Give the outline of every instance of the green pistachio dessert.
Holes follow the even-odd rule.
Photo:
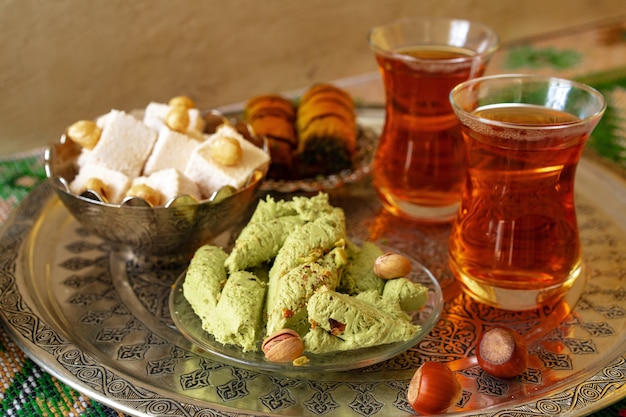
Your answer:
[[[299,265],[271,281],[268,291],[266,335],[270,335],[284,328],[291,328],[301,334],[305,334],[310,326],[307,313],[307,305],[308,301],[318,289],[324,286],[335,288],[339,281],[343,266],[344,256],[336,253],[345,250],[341,247],[337,247],[318,259],[308,262]],[[270,294],[272,295],[270,303]]]
[[[277,202],[268,196],[266,200],[260,201],[248,224],[241,232],[237,239],[236,243],[225,264],[229,272],[250,268],[273,260],[284,245],[286,239],[297,226],[301,226],[316,219],[320,215],[331,212],[335,209],[330,205],[326,194],[320,194],[311,198],[297,197],[289,201],[282,200]]]
[[[209,319],[205,323],[204,329],[222,343],[239,345],[245,351],[255,351],[258,340],[262,339],[263,314],[263,303],[265,296],[266,284],[258,279],[255,275],[247,271],[236,271],[229,276],[223,289],[219,300]]]
[[[248,224],[242,230],[229,254],[219,247],[206,245],[198,249],[190,263],[183,286],[183,294],[202,323],[202,327],[220,343],[237,345],[244,351],[258,351],[265,337],[285,329],[294,330],[304,340],[305,352],[318,353],[355,349],[409,340],[421,329],[411,323],[409,312],[420,309],[427,301],[428,289],[403,277],[385,280],[378,277],[373,271],[374,261],[384,253],[377,245],[368,241],[359,246],[347,238],[344,211],[330,205],[327,194],[320,193],[313,197],[296,197],[288,201],[276,201],[270,197],[260,201]]]
[[[346,268],[340,284],[339,291],[351,294],[357,294],[365,291],[372,290],[382,293],[384,281],[374,274],[373,265],[377,257],[381,256],[383,252],[378,246],[371,242],[364,242],[361,247],[353,244],[349,246],[349,257],[350,261]]]
[[[407,318],[403,319],[394,313],[390,313],[365,300],[336,292],[326,287],[322,287],[309,300],[307,309],[312,326],[318,333],[320,328],[326,335],[322,338],[304,335],[305,350],[315,353],[323,353],[334,350],[348,350],[407,340],[420,330],[419,326],[413,325]],[[334,338],[340,339],[338,341],[332,340]]]
[[[203,323],[210,320],[212,313],[216,306],[220,296],[223,287],[227,279],[227,272],[224,264],[228,255],[222,248],[208,245],[199,248],[195,253],[191,261],[187,271],[183,291],[184,295],[198,316],[202,319]]]

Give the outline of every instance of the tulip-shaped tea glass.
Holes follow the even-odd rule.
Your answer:
[[[449,243],[450,267],[466,292],[476,300],[507,310],[529,310],[558,301],[582,274],[581,250],[574,203],[574,182],[576,168],[587,139],[605,111],[605,100],[599,92],[589,86],[568,80],[532,75],[501,75],[475,79],[460,84],[450,92],[450,101],[460,121],[465,142],[468,171],[459,213],[453,225]]]
[[[491,29],[480,24],[464,20],[440,18],[407,18],[371,29],[368,39],[371,48],[375,55],[385,88],[386,104],[386,121],[373,162],[373,183],[383,206],[395,215],[426,222],[449,222],[456,214],[460,200],[464,174],[463,144],[457,119],[450,106],[449,91],[460,82],[482,75],[488,62],[499,45],[499,38]]]

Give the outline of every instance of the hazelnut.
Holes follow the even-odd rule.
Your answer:
[[[82,188],[82,192],[87,191],[92,191],[97,193],[105,199],[109,198],[107,197],[106,188],[104,182],[100,179],[95,177],[91,177],[86,180]]]
[[[190,97],[182,95],[183,96],[176,96],[170,99],[168,103],[169,106],[174,107],[181,107],[185,109],[189,109],[197,107],[196,106],[194,102]]]
[[[172,107],[166,116],[165,120],[165,124],[172,130],[179,132],[184,133],[186,132],[190,121],[188,112],[186,108],[182,107]]]
[[[478,363],[483,370],[493,376],[505,379],[512,378],[518,375],[524,371],[528,364],[528,351],[525,342],[519,333],[505,327],[498,326],[488,330],[480,335],[476,347],[476,355]]]
[[[210,148],[211,158],[218,163],[225,166],[234,166],[240,163],[243,157],[243,153],[241,145],[237,139],[226,136],[218,136],[212,143]]]
[[[262,349],[267,359],[272,362],[291,362],[301,357],[304,351],[304,342],[297,332],[290,329],[282,329],[267,337],[263,342]]]
[[[375,275],[383,279],[393,279],[407,276],[411,272],[412,268],[411,262],[405,257],[399,254],[393,253],[385,253],[376,259],[373,267]]]
[[[81,120],[74,123],[67,128],[66,135],[71,141],[87,149],[93,149],[99,140],[101,135],[102,130],[94,121],[86,120]]]
[[[425,363],[417,369],[410,382],[407,394],[407,399],[410,406],[417,412],[424,415],[441,413],[456,403],[460,399],[462,392],[460,381],[448,366],[440,362],[431,361]]]
[[[159,206],[161,203],[161,196],[156,190],[149,186],[145,184],[135,184],[127,191],[126,195],[128,196],[141,198],[147,202],[152,206]]]

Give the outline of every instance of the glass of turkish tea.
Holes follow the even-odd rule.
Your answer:
[[[467,294],[476,300],[506,310],[531,310],[559,301],[582,275],[581,249],[574,202],[574,182],[576,168],[587,140],[602,116],[606,106],[603,96],[593,88],[570,80],[530,75],[496,75],[470,80],[455,87],[450,94],[450,101],[460,121],[465,142],[467,163],[467,178],[458,215],[452,227],[449,243],[449,260],[451,269]]]
[[[374,52],[385,89],[386,108],[385,123],[373,161],[373,185],[384,207],[393,214],[418,221],[433,223],[448,222],[455,217],[460,201],[465,172],[463,145],[458,120],[451,108],[448,96],[452,88],[462,81],[481,76],[487,64],[499,45],[499,39],[496,33],[486,26],[465,20],[441,18],[406,18],[389,24],[372,28],[368,37],[370,48]]]

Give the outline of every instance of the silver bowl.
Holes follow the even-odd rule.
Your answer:
[[[101,238],[116,251],[126,251],[138,256],[156,256],[183,260],[192,255],[195,250],[203,244],[207,243],[231,227],[243,221],[251,212],[258,200],[257,194],[266,175],[262,170],[255,171],[244,187],[236,190],[232,187],[225,187],[215,193],[208,199],[198,202],[189,196],[180,196],[170,201],[164,206],[152,207],[142,199],[138,198],[125,199],[121,204],[108,204],[96,193],[89,190],[79,195],[72,193],[68,186],[78,172],[77,159],[82,149],[63,135],[59,141],[51,145],[45,152],[45,170],[52,187],[64,205],[78,222],[89,232]]]

